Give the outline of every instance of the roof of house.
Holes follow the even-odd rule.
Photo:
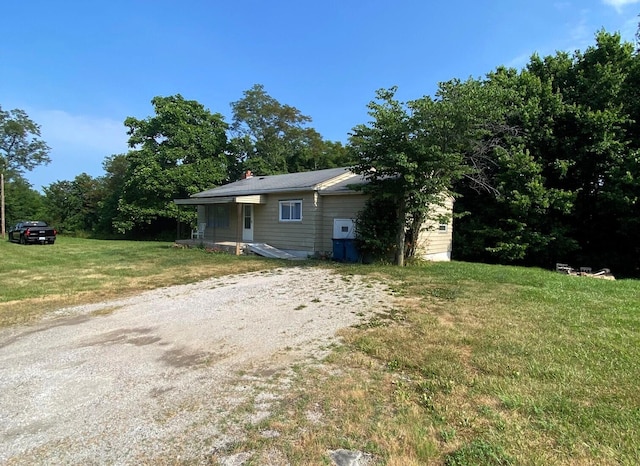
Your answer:
[[[355,191],[354,187],[368,183],[362,175],[354,175],[354,176],[342,180],[332,184],[323,189],[321,193],[324,194],[339,194],[352,193]]]
[[[348,185],[361,183],[361,177],[350,171],[348,167],[341,167],[314,171],[266,176],[254,176],[192,195],[191,198],[203,198],[237,196],[241,196],[272,193],[273,192],[326,190],[333,193],[349,191]]]

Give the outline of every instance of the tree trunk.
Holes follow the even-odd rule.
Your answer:
[[[409,228],[405,235],[405,259],[409,259],[414,257],[417,249],[417,243],[422,226],[424,222],[423,220],[424,216],[414,213],[413,219]]]

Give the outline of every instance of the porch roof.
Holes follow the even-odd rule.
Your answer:
[[[266,204],[266,197],[262,195],[248,195],[246,196],[231,196],[209,197],[204,198],[202,197],[193,197],[186,199],[174,199],[175,204],[180,205],[188,205],[223,204],[231,203],[246,204]]]

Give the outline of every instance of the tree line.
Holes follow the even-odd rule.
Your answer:
[[[65,230],[101,235],[127,235],[140,238],[175,229],[176,207],[171,201],[239,178],[244,169],[260,174],[278,174],[349,165],[369,179],[370,202],[363,230],[372,234],[362,239],[372,248],[387,249],[389,244],[402,259],[412,255],[412,239],[423,220],[434,214],[427,206],[442,203],[445,196],[454,196],[454,259],[548,267],[559,262],[610,268],[620,275],[639,275],[640,206],[640,55],[636,47],[615,34],[600,30],[587,50],[541,57],[535,54],[521,70],[499,66],[484,77],[440,83],[436,94],[405,102],[397,101],[394,88],[379,90],[369,106],[370,121],[352,128],[347,145],[325,140],[310,125],[311,119],[295,108],[276,101],[259,84],[244,92],[242,98],[231,104],[233,119],[228,125],[221,115],[179,95],[153,98],[155,114],[145,119],[126,118],[130,150],[125,154],[110,155],[104,162],[105,175],[95,179],[83,173],[71,181],[60,181],[45,187],[43,196],[33,191],[18,170],[12,170],[7,188],[8,218],[42,216]]]
[[[94,178],[84,173],[71,180],[57,181],[43,188],[44,196],[32,189],[23,174],[34,166],[15,163],[7,171],[7,225],[25,218],[41,218],[55,224],[61,232],[83,236],[141,238],[174,237],[178,211],[173,199],[186,197],[209,188],[236,180],[247,170],[264,175],[346,166],[351,163],[347,149],[341,143],[326,140],[309,125],[311,119],[294,107],[282,104],[268,94],[262,85],[256,85],[244,92],[241,99],[232,103],[233,119],[229,125],[220,113],[214,113],[195,100],[188,100],[180,95],[153,98],[154,115],[144,119],[129,117],[124,121],[130,150],[126,153],[110,155],[103,160],[104,176]],[[31,126],[22,134],[23,140],[40,139],[39,127],[29,120]],[[8,136],[9,128],[5,122],[13,122],[8,111],[0,124],[1,132]],[[195,223],[195,212],[182,212],[182,221]],[[9,149],[0,152],[0,161],[15,159]],[[49,158],[39,159],[37,163],[47,163]]]

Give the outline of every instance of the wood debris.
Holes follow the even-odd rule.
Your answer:
[[[581,276],[611,280],[615,280],[615,277],[611,273],[610,269],[606,268],[601,269],[595,272],[593,272],[591,267],[581,267],[578,269],[576,269],[567,264],[557,263],[556,266],[556,271],[565,274],[575,276]]]

